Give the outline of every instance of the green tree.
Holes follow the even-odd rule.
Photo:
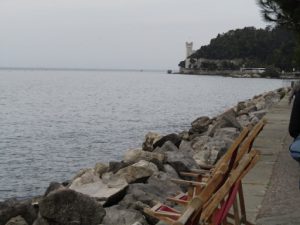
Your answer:
[[[300,33],[300,1],[298,0],[257,0],[260,5],[262,10],[261,10],[264,18],[268,21],[275,22],[276,24],[285,26],[297,32],[298,33]]]
[[[184,68],[185,68],[185,61],[181,61],[178,65],[179,67]]]
[[[262,14],[266,21],[269,21],[274,22],[278,25],[284,26],[291,30],[295,32],[297,37],[297,46],[295,52],[295,56],[293,62],[294,66],[296,67],[300,65],[300,50],[299,52],[300,46],[300,1],[298,0],[258,0],[259,5],[260,3]]]

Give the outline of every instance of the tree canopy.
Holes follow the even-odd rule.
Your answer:
[[[259,5],[260,4],[262,11],[263,16],[267,21],[271,21],[277,23],[278,25],[282,25],[298,33],[300,33],[300,0],[258,0]]]
[[[215,38],[211,40],[209,45],[203,46],[192,55],[191,58],[201,58],[217,60],[238,60],[239,62],[247,67],[259,67],[274,66],[282,70],[289,71],[296,67],[297,67],[295,56],[296,48],[296,36],[291,32],[279,27],[272,28],[268,27],[265,29],[257,29],[253,27],[246,27],[242,29],[231,30],[225,33],[219,35]]]

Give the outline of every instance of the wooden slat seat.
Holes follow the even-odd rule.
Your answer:
[[[180,205],[183,210],[179,211],[163,204],[159,204],[151,208],[144,209],[146,213],[163,221],[171,225],[196,225],[200,223],[219,225],[225,221],[227,225],[227,219],[233,219],[235,224],[243,224],[252,225],[246,220],[246,215],[241,180],[256,163],[259,157],[259,152],[251,148],[256,137],[263,128],[266,122],[265,120],[261,120],[250,132],[248,128],[244,128],[238,137],[227,151],[216,164],[216,165],[208,170],[194,170],[190,172],[182,172],[183,176],[194,178],[194,180],[173,179],[173,181],[179,184],[185,184],[189,186],[187,193],[180,193],[166,199]],[[228,213],[230,208],[233,208],[233,214]]]
[[[181,175],[188,177],[194,178],[195,181],[188,181],[180,179],[170,179],[174,182],[180,184],[186,184],[190,186],[189,188],[195,189],[194,191],[190,191],[186,194],[191,193],[196,194],[200,192],[202,188],[209,177],[213,176],[215,170],[218,170],[219,166],[224,162],[228,162],[228,164],[235,153],[236,157],[235,161],[239,161],[239,160],[246,152],[250,152],[254,141],[257,136],[263,128],[267,120],[263,119],[255,125],[251,131],[247,128],[244,128],[240,134],[235,140],[230,147],[226,152],[216,164],[215,166],[211,166],[209,170],[203,170],[205,169],[197,170],[193,170],[190,172],[182,172]],[[168,200],[178,200],[174,197]],[[234,167],[237,165],[231,165]],[[234,164],[236,162],[231,162]]]

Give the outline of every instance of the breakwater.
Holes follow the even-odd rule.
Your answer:
[[[185,131],[162,136],[156,133],[148,133],[141,148],[128,150],[121,161],[112,161],[108,163],[97,163],[94,168],[82,169],[69,182],[57,183],[51,183],[43,196],[39,196],[28,200],[18,201],[13,199],[0,203],[0,225],[12,224],[57,225],[81,224],[86,225],[100,224],[109,225],[156,224],[156,221],[143,214],[142,208],[152,206],[158,201],[164,201],[166,197],[179,191],[184,191],[180,187],[171,182],[169,178],[178,178],[181,171],[188,171],[192,168],[199,168],[199,165],[213,165],[227,149],[244,126],[253,126],[265,115],[270,107],[280,101],[288,92],[289,88],[281,88],[274,91],[263,93],[245,101],[239,102],[236,106],[213,118],[202,116],[193,121],[190,128]]]

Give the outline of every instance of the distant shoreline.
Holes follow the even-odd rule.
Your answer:
[[[119,71],[130,72],[165,72],[165,70],[151,69],[116,69],[98,68],[75,68],[53,67],[54,68],[50,67],[0,67],[0,71],[6,70],[13,71],[114,71],[121,72]]]
[[[219,76],[237,78],[260,78],[283,79],[300,79],[300,77],[298,76],[296,76],[292,73],[286,73],[283,75],[277,78],[273,77],[262,77],[260,74],[256,73],[242,73],[239,71],[231,71],[227,70],[223,71],[220,70],[216,71],[196,71],[190,70],[188,71],[180,72],[175,72],[172,74],[190,75],[194,75],[215,76]]]

